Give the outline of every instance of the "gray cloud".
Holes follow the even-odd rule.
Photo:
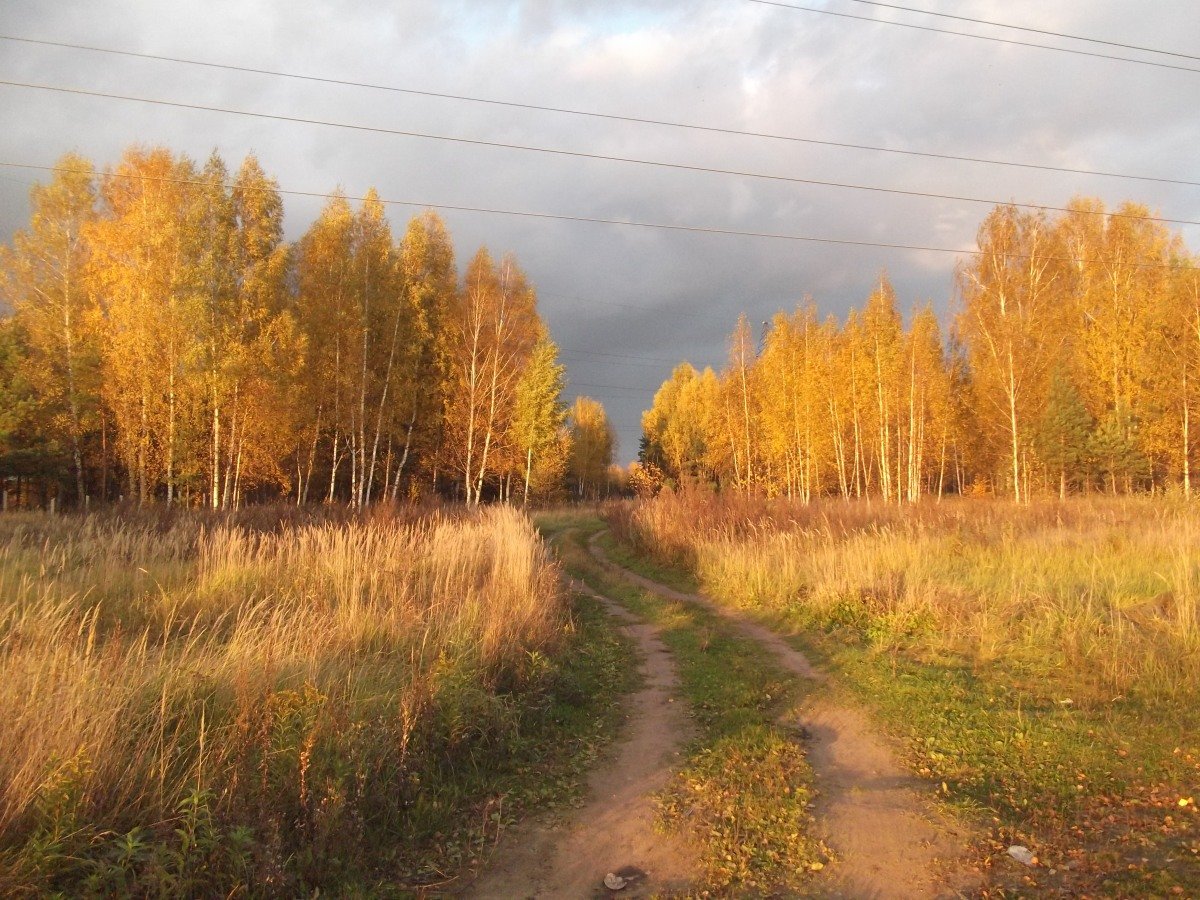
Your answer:
[[[427,89],[862,143],[1194,179],[1194,149],[1200,141],[1200,76],[764,7],[739,0],[580,3],[561,0],[381,4],[220,2],[163,5],[152,1],[43,4],[18,0],[0,7],[0,32]],[[215,147],[233,164],[252,149],[285,189],[361,192],[374,185],[385,198],[966,248],[988,207],[523,153],[0,87],[0,159],[48,165],[68,149],[110,165],[130,142],[167,145],[202,159]],[[574,390],[602,398],[618,426],[625,460],[636,452],[641,410],[676,358],[719,366],[732,324],[741,310],[757,322],[811,294],[822,314],[841,314],[867,296],[880,269],[888,269],[904,305],[928,301],[948,315],[954,255],[674,233],[448,211],[461,261],[480,244],[516,253],[541,291],[543,311],[563,348]],[[587,119],[4,43],[0,76],[283,114],[823,179],[1061,205],[1075,193],[1096,194],[1112,204],[1131,196],[1174,218],[1200,218],[1200,189],[947,162]],[[1189,2],[1156,2],[1151,11],[1114,0],[1057,5],[976,0],[952,6],[959,13],[1174,49],[1200,46],[1200,19]],[[0,237],[5,238],[27,218],[28,170],[0,170]],[[303,233],[321,201],[288,197],[288,235]],[[393,227],[399,233],[411,210],[393,207]],[[1190,246],[1200,245],[1200,229],[1183,230]]]

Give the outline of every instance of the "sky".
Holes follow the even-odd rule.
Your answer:
[[[938,18],[847,0],[788,0],[798,5],[874,19],[870,22],[744,0],[497,0],[283,3],[258,0],[45,2],[6,0],[0,7],[0,34],[419,90],[792,137],[1200,182],[1200,21],[1193,0],[1046,2],[1042,0],[900,0],[911,7],[1170,51],[1171,57]],[[930,302],[944,323],[955,313],[954,274],[990,205],[499,148],[0,85],[0,162],[47,166],[71,150],[107,167],[131,144],[163,145],[202,161],[216,148],[233,168],[252,151],[284,190],[361,196],[374,186],[388,205],[395,234],[424,206],[460,206],[939,248],[950,252],[892,249],[443,210],[462,266],[480,245],[516,256],[538,290],[540,307],[567,364],[568,400],[583,393],[603,401],[618,433],[622,463],[636,457],[642,410],[679,360],[720,368],[739,312],[758,324],[810,297],[822,315],[841,315],[862,304],[886,270],[904,310]],[[1076,195],[1142,202],[1162,217],[1200,221],[1200,187],[955,161],[635,123],[299,80],[0,40],[0,79],[300,118],[725,170],[1058,207]],[[47,173],[0,166],[0,241],[28,221],[28,187]],[[898,27],[890,20],[1167,63],[1184,71]],[[322,199],[285,196],[287,237],[297,239],[314,219]],[[1200,249],[1200,226],[1174,225],[1194,251]]]

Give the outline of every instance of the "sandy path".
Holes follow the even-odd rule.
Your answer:
[[[576,582],[572,588],[597,598],[618,621],[639,647],[644,685],[629,700],[627,733],[611,758],[590,775],[586,805],[556,820],[538,821],[510,833],[481,876],[462,890],[462,896],[477,898],[585,898],[611,895],[601,884],[607,872],[629,875],[630,884],[613,897],[643,897],[685,890],[696,871],[697,852],[681,838],[656,832],[651,796],[665,785],[677,764],[677,755],[691,734],[685,703],[677,698],[678,686],[673,660],[654,627],[639,620],[618,604]]]
[[[936,808],[931,799],[929,784],[906,773],[861,710],[823,697],[806,700],[799,719],[810,739],[808,756],[819,797],[814,810],[825,841],[836,853],[836,863],[826,869],[817,887],[822,896],[852,898],[897,898],[954,897],[969,893],[978,880],[966,869],[965,852],[970,832]],[[705,597],[678,591],[621,567],[606,556],[595,535],[589,544],[592,553],[602,564],[633,583],[669,599],[698,604],[730,620],[740,632],[770,650],[782,667],[798,675],[819,680],[824,677],[803,654],[774,632]]]

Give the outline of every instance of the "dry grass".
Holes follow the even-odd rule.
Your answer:
[[[1099,499],[1020,506],[1003,502],[959,500],[908,507],[833,501],[804,506],[699,494],[661,496],[653,501],[615,509],[610,518],[621,533],[660,561],[687,566],[706,589],[725,602],[795,612],[815,626],[860,626],[874,645],[964,658],[977,665],[995,662],[1107,694],[1131,692],[1152,696],[1187,694],[1200,686],[1200,510],[1182,503],[1150,499]]]
[[[423,515],[409,521],[385,516],[339,524],[266,519],[267,528],[182,515],[162,521],[8,515],[0,522],[0,891],[61,889],[173,894],[257,884],[259,891],[289,893],[304,885],[322,884],[350,869],[375,836],[401,848],[437,817],[422,805],[451,802],[428,787],[433,772],[478,753],[509,724],[501,697],[535,683],[567,620],[555,566],[527,518],[503,508],[471,516]]]

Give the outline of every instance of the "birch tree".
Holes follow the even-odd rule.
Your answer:
[[[1028,482],[1033,423],[1040,418],[1047,394],[1049,377],[1060,351],[1063,331],[1062,308],[1053,289],[1056,281],[1053,246],[1044,215],[1022,213],[1012,206],[998,207],[985,220],[978,235],[979,254],[960,269],[958,281],[962,307],[957,319],[972,374],[976,411],[983,434],[998,449],[1005,446],[1009,469],[1008,478],[1011,494],[1018,502],[1028,497]]]
[[[181,414],[190,401],[186,373],[190,358],[199,351],[195,344],[198,294],[188,280],[195,274],[186,257],[186,221],[196,180],[195,166],[185,158],[175,159],[166,149],[128,150],[114,171],[104,177],[101,190],[106,212],[87,231],[91,248],[89,276],[94,279],[104,320],[103,397],[115,420],[117,440],[129,480],[130,492],[141,503],[147,502],[161,482],[167,504],[176,500]]]
[[[86,494],[84,468],[86,434],[96,428],[99,403],[99,338],[95,305],[86,278],[90,248],[85,235],[96,218],[97,195],[92,163],[81,157],[70,153],[58,161],[50,184],[35,186],[30,193],[32,212],[29,227],[14,234],[13,247],[0,257],[3,288],[25,335],[24,374],[40,401],[46,435],[61,435],[70,449],[75,503],[81,504]]]
[[[395,500],[414,453],[420,457],[432,475],[436,491],[436,463],[443,436],[443,416],[448,397],[451,362],[451,334],[450,317],[457,290],[453,244],[443,222],[434,211],[426,211],[410,220],[400,247],[400,272],[410,324],[402,350],[402,371],[397,394],[398,422],[402,435],[397,435],[397,461],[390,467],[391,495]]]
[[[578,496],[598,498],[616,450],[616,437],[603,406],[599,401],[585,396],[576,397],[569,416],[571,440],[570,459],[568,469]]]
[[[309,415],[305,430],[311,437],[299,496],[302,503],[308,499],[322,444],[328,450],[324,458],[327,476],[323,492],[326,502],[332,502],[336,493],[339,471],[347,455],[346,449],[350,427],[352,342],[351,250],[353,211],[343,194],[334,193],[296,247],[296,318],[305,337],[305,359],[301,392]]]
[[[514,403],[513,435],[517,449],[524,454],[523,503],[528,503],[532,484],[536,493],[545,493],[561,481],[566,466],[559,453],[559,435],[565,423],[567,411],[561,400],[565,367],[557,362],[558,349],[547,334],[543,334],[535,345],[528,363],[518,382]]]
[[[463,284],[450,317],[450,380],[446,407],[444,459],[461,480],[464,497],[472,505],[480,503],[486,485],[503,469],[498,464],[513,447],[510,431],[517,387],[541,330],[534,293],[514,259],[507,257],[497,267],[485,247],[480,249],[469,263]]]

